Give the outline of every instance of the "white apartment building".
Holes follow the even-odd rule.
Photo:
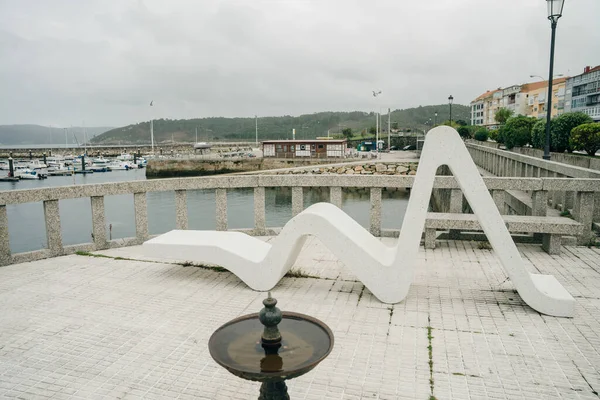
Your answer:
[[[593,68],[587,66],[582,74],[567,79],[565,101],[565,112],[582,112],[589,115],[595,121],[600,121],[600,65]]]
[[[515,85],[505,88],[500,88],[484,93],[471,102],[471,125],[485,126],[489,129],[496,129],[498,125],[495,119],[496,112],[501,108],[505,108],[513,111],[514,115],[521,115],[530,116],[538,118],[544,118],[546,114],[546,98],[548,87],[548,81],[539,81],[541,82],[528,83],[520,85]],[[563,113],[563,106],[565,103],[565,86],[566,78],[560,78],[554,81],[553,92],[553,105],[551,113],[553,117]]]

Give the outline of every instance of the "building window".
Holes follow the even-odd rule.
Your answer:
[[[318,147],[318,149],[323,149],[324,147],[324,145],[323,144],[319,144]]]

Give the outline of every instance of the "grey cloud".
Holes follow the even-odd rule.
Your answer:
[[[502,2],[473,0],[423,0],[418,2],[339,0],[322,1],[310,0],[297,1],[181,0],[170,2],[159,0],[52,0],[0,1],[0,70],[5,96],[0,96],[0,123],[36,123],[68,126],[85,120],[88,125],[123,125],[157,117],[184,118],[214,116],[236,116],[296,114],[327,110],[373,110],[379,107],[403,108],[444,102],[451,93],[457,102],[465,104],[485,90],[529,80],[529,74],[546,75],[550,32],[543,0],[507,0]],[[582,0],[565,4],[565,17],[559,21],[555,70],[564,73],[578,74],[584,65],[600,64],[596,50],[600,35],[594,24],[600,8],[598,0]],[[372,89],[382,89],[383,95],[375,101],[370,94]],[[149,100],[155,100],[155,107],[149,108]]]

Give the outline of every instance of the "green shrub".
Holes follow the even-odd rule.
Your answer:
[[[501,127],[502,139],[508,149],[512,149],[514,147],[522,147],[532,142],[531,133],[533,126],[538,121],[534,118],[520,115],[518,116],[509,118],[506,123],[506,124]]]
[[[500,126],[496,131],[495,140],[499,143],[504,143],[505,141],[505,133],[504,126]]]
[[[572,129],[571,133],[570,142],[571,147],[576,150],[582,150],[586,151],[588,155],[593,156],[595,155],[596,151],[600,149],[600,122],[596,123],[589,123],[580,125]]]
[[[566,150],[570,152],[573,150],[570,145],[571,130],[576,127],[583,124],[593,123],[592,119],[589,115],[579,112],[572,112],[563,114],[553,119],[551,125],[551,151],[562,153]]]
[[[511,149],[514,147],[522,147],[528,144],[531,140],[531,134],[529,130],[525,127],[519,127],[507,132],[505,138],[505,145],[507,149]]]
[[[487,141],[489,136],[488,134],[488,130],[484,128],[480,128],[482,129],[477,130],[474,136],[475,139],[479,141],[485,142]]]
[[[546,140],[545,136],[546,134],[545,132],[546,124],[545,120],[538,120],[533,126],[531,133],[532,140],[531,143],[534,147],[543,150]]]
[[[460,126],[457,130],[458,134],[462,137],[460,138],[467,139],[471,137],[471,135],[470,130],[466,127],[464,126]]]

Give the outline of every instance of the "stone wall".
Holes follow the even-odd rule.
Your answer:
[[[416,173],[418,163],[413,163],[404,162],[400,163],[371,163],[342,165],[326,166],[321,166],[314,168],[288,170],[275,172],[279,175],[288,174],[317,174],[366,175],[415,175]]]
[[[551,160],[557,162],[572,165],[583,168],[591,169],[600,171],[600,157],[591,157],[586,155],[567,153],[551,153]],[[531,148],[522,148],[516,147],[511,150],[517,153],[539,158],[542,158],[543,154],[543,150]]]
[[[187,159],[153,159],[148,161],[145,175],[149,178],[182,177],[214,175],[232,173],[260,171],[316,165],[339,162],[339,159],[300,159],[248,158],[242,159],[229,159],[209,160]]]

